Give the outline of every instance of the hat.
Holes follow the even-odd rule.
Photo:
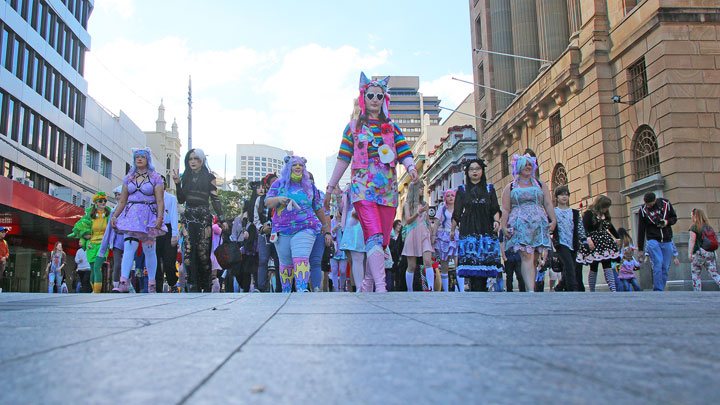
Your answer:
[[[113,193],[117,194],[121,194],[122,192],[122,185],[117,187],[113,190]]]
[[[92,201],[94,203],[98,201],[99,199],[103,199],[107,200],[107,196],[105,192],[101,191],[99,191],[93,196]]]

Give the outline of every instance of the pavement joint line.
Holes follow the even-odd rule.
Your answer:
[[[238,298],[227,303],[213,305],[208,308],[198,310],[162,320],[158,322],[145,324],[139,326],[126,328],[126,329],[82,340],[69,343],[62,345],[49,348],[35,352],[15,357],[0,361],[0,365],[3,365],[25,359],[35,356],[49,353],[56,350],[63,349],[77,345],[86,343],[112,336],[120,335],[129,332],[143,328],[160,324],[166,322],[202,312],[211,310],[218,305],[228,305],[233,303],[242,299],[243,298]]]
[[[178,403],[178,405],[187,403],[188,400],[205,384],[226,364],[227,364],[234,355],[240,352],[245,345],[261,330],[268,324],[289,301],[292,294],[287,294],[285,301],[254,331],[232,352],[206,376],[187,393],[183,397]]]

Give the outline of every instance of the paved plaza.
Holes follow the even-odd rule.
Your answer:
[[[0,404],[48,403],[190,403],[378,403],[712,403],[720,396],[720,293],[638,293],[509,293],[269,294],[94,294],[82,295],[0,294]]]

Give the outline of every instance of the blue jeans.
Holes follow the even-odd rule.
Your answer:
[[[622,286],[622,291],[619,287],[617,291],[621,291],[630,292],[634,290],[635,291],[642,291],[635,277],[630,279],[618,279],[619,283],[618,286]]]
[[[322,270],[321,266],[325,245],[325,238],[323,232],[317,235],[309,257],[310,273],[310,280],[313,288],[321,286],[322,276]]]
[[[653,291],[664,291],[668,277],[668,271],[673,254],[673,246],[672,242],[660,242],[656,240],[646,240],[646,251],[649,255],[652,262],[653,284]]]
[[[293,260],[295,258],[309,258],[314,244],[316,240],[316,235],[310,230],[306,229],[291,235],[279,235],[279,239],[275,246],[281,265],[291,267],[294,265]]]
[[[616,268],[613,268],[613,271],[615,280],[616,290],[617,292],[630,291],[628,287],[627,289],[625,283],[623,283],[619,277],[618,272]]]

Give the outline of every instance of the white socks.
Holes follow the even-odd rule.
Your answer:
[[[414,274],[407,271],[406,270],[405,278],[406,276],[407,291],[412,292],[413,290],[413,278]]]
[[[434,271],[432,267],[427,267],[425,270],[426,277],[427,281],[428,289],[430,292],[434,291],[434,283],[435,279],[434,275]]]
[[[446,273],[441,273],[441,278],[443,291],[448,292],[448,274]]]
[[[459,292],[464,292],[465,285],[464,278],[464,277],[457,276],[457,288]]]

